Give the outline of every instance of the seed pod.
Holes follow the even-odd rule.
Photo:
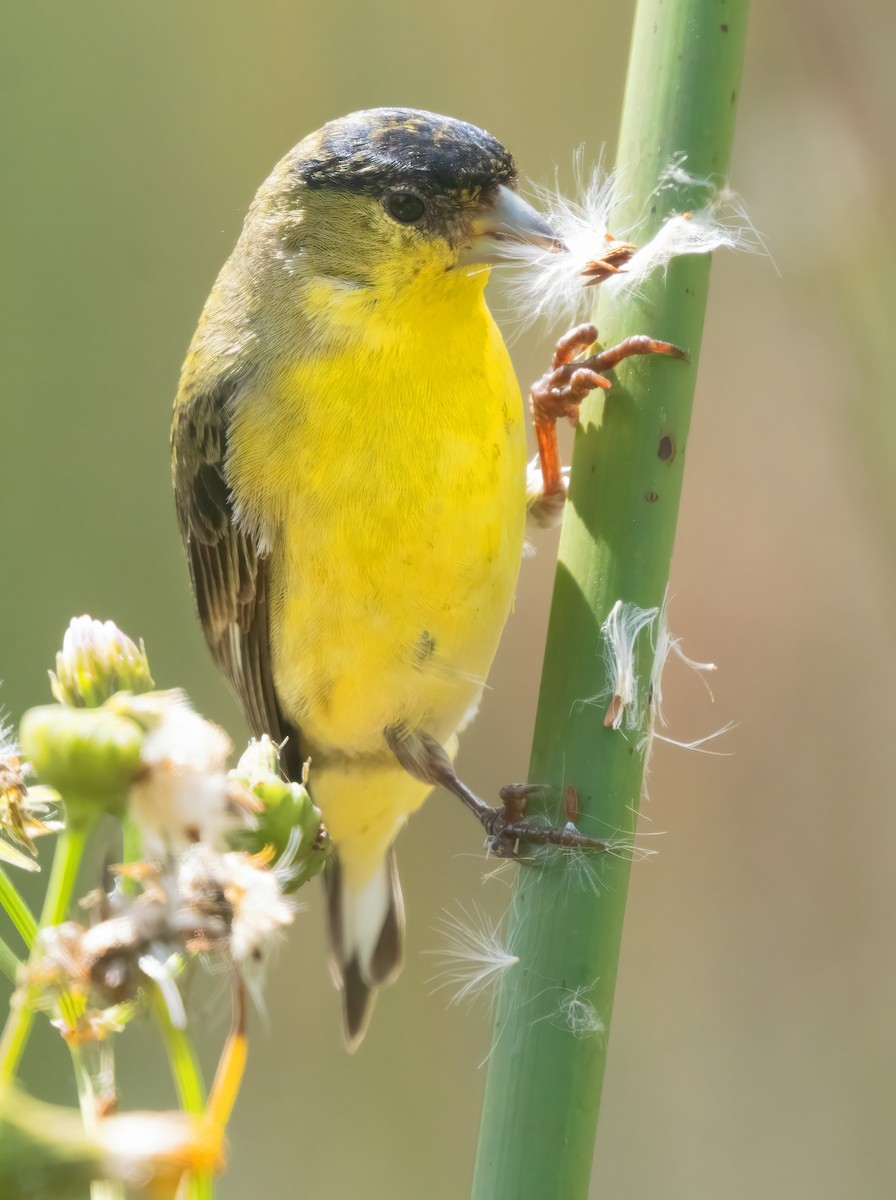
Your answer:
[[[89,811],[98,809],[118,815],[123,811],[127,791],[139,770],[143,733],[133,721],[102,709],[78,709],[56,704],[31,709],[23,716],[20,728],[21,750],[42,782],[56,788],[65,802],[67,823],[76,822]]]

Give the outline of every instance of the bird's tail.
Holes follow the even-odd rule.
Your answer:
[[[327,894],[331,969],[336,983],[342,992],[346,1045],[353,1052],[363,1039],[378,988],[393,981],[403,966],[404,910],[394,851],[391,847],[374,874],[359,885],[354,882],[351,874],[338,860],[328,865],[325,872]]]

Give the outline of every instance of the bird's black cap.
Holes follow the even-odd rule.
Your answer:
[[[295,164],[305,186],[314,189],[328,188],[357,194],[378,195],[387,189],[405,186],[423,192],[481,192],[502,184],[514,184],[517,170],[509,152],[492,135],[470,123],[421,110],[406,108],[380,108],[360,111],[328,123],[297,146],[297,160]]]

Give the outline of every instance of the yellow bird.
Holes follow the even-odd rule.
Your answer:
[[[289,152],[258,191],[238,242],[210,294],[182,371],[173,422],[173,471],[180,524],[204,635],[256,733],[287,739],[284,763],[294,777],[311,758],[311,789],[339,853],[327,879],[333,968],[343,994],[347,1041],[352,1049],[363,1036],[375,990],[400,970],[404,917],[392,847],[397,833],[438,782],[462,797],[496,836],[508,820],[478,800],[453,773],[457,736],[475,713],[516,588],[526,513],[525,430],[521,395],[506,348],[483,298],[491,264],[504,259],[513,240],[559,249],[552,229],[517,195],[515,162],[499,142],[474,125],[426,112],[398,108],[363,111],[329,123]]]

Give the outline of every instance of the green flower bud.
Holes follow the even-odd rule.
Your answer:
[[[103,709],[83,709],[49,705],[31,709],[23,716],[20,728],[20,742],[22,751],[41,780],[54,788],[63,796],[68,824],[76,824],[91,811],[101,810],[121,815],[129,787],[140,769],[143,732],[132,720]]]
[[[257,855],[268,846],[274,849],[274,859],[271,865],[280,879],[283,892],[292,892],[320,872],[331,850],[331,843],[322,822],[320,810],[315,807],[304,784],[288,782],[280,774],[278,749],[268,736],[251,742],[230,777],[250,791],[262,807],[256,818],[254,827],[235,830],[228,834],[227,843],[234,849]]]
[[[56,673],[50,672],[52,694],[62,704],[80,708],[96,708],[116,692],[123,691],[138,693],[150,691],[154,686],[143,644],[138,647],[110,621],[100,623],[86,615],[72,620],[64,636],[62,651],[56,656]]]
[[[264,735],[259,739],[251,739],[247,748],[242,755],[233,773],[246,786],[251,789],[258,782],[263,782],[273,779],[282,779],[279,764],[279,749],[268,735]]]

